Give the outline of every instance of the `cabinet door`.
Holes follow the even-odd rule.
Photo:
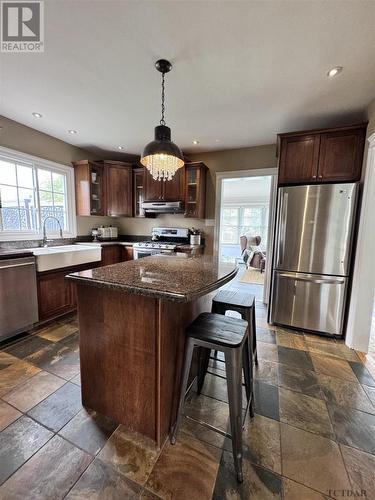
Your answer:
[[[138,168],[133,170],[133,217],[145,217],[144,211],[141,207],[144,200],[144,191],[145,193],[144,184],[144,180],[145,172],[144,168]]]
[[[361,174],[365,134],[364,128],[355,130],[349,130],[326,133],[321,135],[321,142],[319,163],[318,176],[318,180],[323,181],[355,181],[360,180]]]
[[[126,261],[133,260],[133,247],[129,246],[123,246],[122,249],[121,261]]]
[[[181,201],[183,198],[183,190],[184,170],[184,166],[178,170],[170,181],[163,181],[163,194],[162,199],[166,201]]]
[[[131,166],[121,166],[112,165],[106,166],[107,172],[106,171],[107,178],[107,214],[113,216],[132,216],[132,170]]]
[[[53,272],[38,276],[38,292],[39,314],[39,320],[45,320],[59,315],[74,309],[71,284],[65,277],[70,271],[64,270],[62,271]]]
[[[185,170],[185,195],[184,199],[185,205],[185,217],[198,218],[205,218],[206,178],[207,167],[201,163],[198,165],[186,165]]]
[[[317,178],[319,151],[320,135],[307,135],[305,136],[284,137],[281,139],[279,169],[279,184],[296,184],[301,183],[316,182]]]
[[[103,246],[102,249],[102,253],[101,266],[105,266],[118,263],[121,261],[121,247],[118,245],[113,245],[109,246]]]
[[[145,169],[144,178],[144,185],[145,193],[144,191],[145,201],[156,201],[162,199],[163,189],[163,181],[154,180],[150,173]]]

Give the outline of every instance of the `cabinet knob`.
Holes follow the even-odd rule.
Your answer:
[[[315,180],[317,176],[315,175],[313,175],[312,178],[313,179]]]
[[[318,177],[320,180],[324,178],[322,177],[324,176],[320,175]]]

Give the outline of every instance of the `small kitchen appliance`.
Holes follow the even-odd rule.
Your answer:
[[[133,246],[133,251],[134,259],[145,257],[158,254],[168,255],[172,255],[180,245],[189,243],[189,229],[185,228],[167,228],[157,227],[152,229],[152,236],[150,240],[135,243]]]

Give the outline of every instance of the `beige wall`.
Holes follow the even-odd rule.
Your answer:
[[[70,166],[72,161],[84,159],[97,159],[97,157],[85,150],[84,150],[41,132],[4,117],[0,115],[0,145],[17,151],[29,154],[58,163]],[[77,217],[77,229],[78,235],[89,234],[91,228],[97,225],[113,223],[113,219],[106,217]]]

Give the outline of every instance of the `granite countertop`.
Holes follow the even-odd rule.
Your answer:
[[[32,257],[33,255],[32,251],[21,249],[0,249],[0,260],[15,258]]]
[[[114,240],[108,241],[110,240],[106,241],[95,241],[97,242],[91,241],[87,242],[83,241],[76,242],[76,244],[83,245],[102,246],[102,247],[107,246],[121,245],[122,246],[133,246],[135,242],[134,241]]]
[[[235,277],[237,270],[234,264],[232,270],[224,272],[218,264],[217,260],[211,256],[188,257],[185,253],[180,256],[152,256],[85,271],[69,274],[68,278],[76,282],[92,286],[109,288],[142,295],[181,302],[186,302],[204,295],[222,286]]]

